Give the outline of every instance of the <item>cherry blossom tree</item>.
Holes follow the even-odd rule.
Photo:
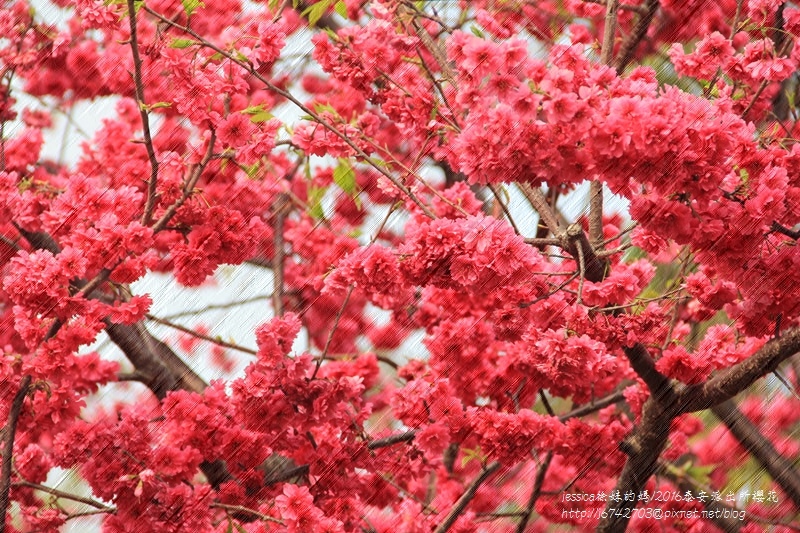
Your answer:
[[[0,531],[56,531],[100,517],[103,531],[215,532],[321,532],[798,531],[800,425],[800,258],[800,144],[796,143],[800,10],[795,4],[765,0],[679,1],[670,0],[366,1],[8,0],[0,11],[0,513]],[[256,270],[273,288],[263,299],[253,350],[244,338],[221,339],[202,326],[150,313],[152,302],[169,295],[137,293],[135,283],[151,272],[170,273],[177,287],[213,285],[220,265]],[[115,111],[75,147],[56,132],[81,105],[110,101]],[[187,356],[198,344],[216,371],[210,381]],[[47,480],[57,468],[79,479],[69,491]],[[123,356],[91,348],[102,334]],[[75,158],[46,156],[59,141]],[[607,204],[613,194],[627,202],[624,211]],[[175,335],[155,335],[155,324],[172,327]]]

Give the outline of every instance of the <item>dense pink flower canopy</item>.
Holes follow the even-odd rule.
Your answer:
[[[800,509],[799,439],[800,330],[800,146],[797,142],[800,9],[776,1],[584,0],[457,1],[9,0],[0,9],[0,487],[1,532],[63,531],[69,524],[86,531],[395,533],[597,531],[796,531]],[[136,292],[137,282],[155,273],[170,276],[175,292],[219,287],[230,269],[270,281],[272,294],[261,296],[253,347],[174,306],[169,317],[152,311],[173,294]],[[82,112],[101,102],[114,109],[101,119]],[[176,333],[156,336],[156,324]],[[75,483],[58,485],[64,471]]]

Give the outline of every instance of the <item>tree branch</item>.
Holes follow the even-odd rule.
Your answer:
[[[445,518],[434,531],[434,533],[445,533],[451,528],[458,518],[465,510],[469,503],[474,497],[478,489],[500,466],[500,462],[493,462],[484,468],[479,475],[470,485],[465,492],[459,499]]]
[[[131,48],[134,70],[133,74],[134,86],[134,92],[142,123],[144,143],[150,164],[151,172],[147,187],[147,198],[141,221],[142,225],[149,226],[157,197],[156,189],[159,170],[159,163],[156,157],[151,135],[148,111],[145,100],[144,86],[142,76],[142,61],[140,56],[137,29],[135,0],[127,0],[129,24],[131,34],[129,43]]]
[[[644,345],[640,343],[636,343],[631,347],[624,347],[623,350],[633,369],[640,378],[644,381],[652,395],[661,398],[674,401],[674,389],[669,379],[658,371],[652,358]]]
[[[800,510],[800,477],[793,463],[782,456],[759,430],[737,407],[732,399],[711,407],[712,412],[720,419],[739,442],[771,476],[792,501],[796,507]]]
[[[146,318],[152,321],[180,331],[195,337],[217,345],[235,350],[250,355],[257,355],[256,351],[234,343],[227,342],[217,338],[202,334],[190,328],[147,313]]]
[[[162,216],[153,226],[153,232],[156,233],[165,228],[175,213],[186,201],[192,194],[196,185],[204,170],[213,157],[213,151],[216,139],[215,131],[211,129],[207,151],[200,163],[193,168],[183,186],[183,191],[181,197],[177,199],[174,203],[167,208]]]
[[[586,236],[580,224],[571,224],[565,229],[561,227],[557,217],[541,190],[534,188],[527,184],[523,183],[518,186],[531,205],[538,213],[540,217],[558,242],[560,247],[577,259],[582,255],[584,264],[585,278],[590,281],[595,282],[602,281],[606,276],[609,263],[607,259],[600,258]]]
[[[11,483],[12,463],[13,451],[17,426],[24,400],[29,391],[32,378],[31,375],[25,375],[22,379],[18,389],[13,399],[9,413],[7,422],[3,430],[4,441],[3,446],[2,468],[0,472],[0,533],[5,533],[6,527],[6,518],[9,505],[9,495]]]
[[[644,12],[638,18],[632,31],[622,44],[620,52],[615,63],[617,74],[622,74],[628,64],[631,60],[635,49],[645,36],[659,6],[659,0],[645,0],[644,7]]]
[[[597,180],[593,180],[590,184],[590,199],[589,218],[589,239],[592,246],[597,251],[602,250],[604,238],[603,229],[603,185],[601,181]]]
[[[12,483],[12,485],[16,487],[25,487],[47,493],[60,498],[66,499],[87,505],[106,513],[116,513],[116,508],[105,505],[93,499],[84,497],[39,484],[23,480]]]
[[[603,40],[601,51],[601,62],[606,65],[611,65],[613,58],[614,41],[617,23],[617,14],[619,7],[619,0],[606,0],[606,7],[605,22]]]
[[[800,351],[800,329],[794,329],[784,333],[781,337],[770,341],[750,357],[712,377],[703,383],[686,387],[680,394],[681,413],[687,413],[707,409],[732,398],[746,389],[761,377],[775,370],[782,362]]]
[[[638,495],[647,481],[656,471],[659,457],[666,445],[672,420],[677,416],[677,410],[674,404],[663,404],[651,396],[643,406],[640,424],[626,440],[619,447],[629,456],[614,488],[623,494],[629,492]],[[596,533],[619,533],[625,531],[632,512],[638,502],[634,499],[621,502],[608,501],[605,516],[598,525]],[[615,512],[609,511],[613,505]]]
[[[543,483],[551,462],[553,454],[553,452],[549,451],[544,460],[537,470],[530,496],[525,509],[516,528],[516,533],[524,533],[533,511],[535,505],[541,493]]]
[[[566,414],[559,416],[559,421],[563,423],[570,419],[587,415],[598,411],[608,406],[625,400],[624,394],[622,392],[618,392],[609,395],[594,402],[574,409]]]
[[[274,252],[272,260],[273,284],[273,292],[272,296],[273,312],[275,316],[283,316],[283,304],[284,278],[284,261],[285,257],[284,242],[284,227],[286,218],[291,204],[287,193],[282,192],[277,195],[272,208],[274,216],[273,236]]]
[[[411,442],[415,437],[417,432],[414,429],[406,432],[388,436],[383,438],[370,441],[367,447],[371,450],[377,449],[394,445],[395,444],[403,442]]]

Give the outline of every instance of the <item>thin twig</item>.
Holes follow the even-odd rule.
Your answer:
[[[332,342],[334,334],[335,334],[342,316],[343,316],[345,310],[355,286],[351,284],[348,288],[346,295],[343,302],[338,311],[328,336],[322,353],[317,357],[316,366],[311,378],[311,380],[315,379],[320,367],[328,354],[329,348]]]
[[[759,86],[757,90],[748,105],[742,113],[741,118],[745,119],[754,106],[765,89],[771,82],[768,80],[764,80]],[[788,39],[780,48],[777,52],[777,57],[783,57],[787,52],[789,47],[794,43],[794,39]]]
[[[195,337],[215,344],[251,355],[256,355],[257,351],[242,346],[237,344],[224,341],[218,338],[213,337],[198,332],[188,327],[180,325],[165,319],[157,317],[151,314],[145,314],[147,319],[160,324],[164,325]]]
[[[260,74],[253,64],[238,59],[234,55],[205,39],[192,29],[167,18],[143,4],[142,8],[148,13],[162,21],[196,39],[198,43],[214,51],[240,67],[260,81],[270,91],[288,100],[319,124],[339,138],[346,144],[360,157],[372,167],[393,183],[397,188],[417,205],[425,215],[432,219],[436,218],[433,212],[406,186],[397,178],[380,165],[375,163],[370,156],[349,137],[302,102],[289,92],[275,85]]]
[[[146,203],[141,221],[142,225],[146,227],[150,224],[157,197],[156,189],[159,170],[159,163],[156,157],[151,135],[148,110],[145,99],[144,86],[142,76],[142,61],[140,56],[137,29],[135,0],[127,0],[129,24],[131,34],[129,43],[131,48],[134,70],[133,75],[135,95],[142,123],[144,144],[147,152],[151,170],[150,177],[148,181]]]
[[[587,415],[597,411],[610,405],[618,403],[625,400],[624,394],[621,392],[617,392],[596,401],[588,405],[579,407],[559,417],[559,421],[563,423],[570,419]]]
[[[192,309],[163,316],[162,319],[167,320],[172,320],[188,316],[195,316],[199,314],[215,310],[224,310],[239,307],[243,305],[262,301],[271,296],[268,294],[261,294],[252,297],[221,304],[213,304],[197,309]]]
[[[285,525],[282,521],[271,516],[262,513],[253,509],[239,505],[231,505],[218,502],[214,502],[209,505],[213,508],[217,508],[233,512],[238,514],[239,513],[247,514],[255,517],[261,520],[278,524]]]
[[[273,207],[275,217],[273,230],[274,234],[274,244],[273,242],[274,253],[272,261],[273,281],[273,292],[272,296],[273,312],[275,316],[283,316],[284,266],[285,253],[284,246],[284,226],[290,204],[288,195],[285,193],[279,193],[276,198]]]
[[[575,279],[579,276],[580,272],[576,272],[571,274],[569,278],[548,293],[532,300],[527,302],[523,302],[519,304],[519,308],[526,308],[538,302],[546,299],[560,291]]]
[[[116,507],[106,505],[93,499],[62,491],[54,488],[24,480],[13,482],[12,486],[26,487],[47,493],[58,497],[85,504],[106,513],[116,513]]]
[[[188,178],[184,184],[182,195],[173,204],[168,207],[163,215],[153,226],[153,232],[156,233],[165,228],[175,213],[187,200],[191,196],[200,177],[213,156],[216,139],[216,135],[214,130],[210,130],[210,134],[207,151],[200,163],[193,168]]]
[[[502,201],[497,187],[492,184],[488,184],[488,187],[494,196],[496,201],[500,206],[505,216],[514,230],[518,235],[521,234],[518,227],[515,222],[513,218],[507,205]]]

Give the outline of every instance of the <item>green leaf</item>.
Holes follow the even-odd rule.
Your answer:
[[[375,157],[371,157],[367,159],[371,165],[377,167],[386,168],[390,165],[387,162],[381,159]]]
[[[250,179],[252,179],[256,177],[261,165],[258,161],[253,164],[248,166],[246,165],[241,165],[240,168],[242,168]]]
[[[228,519],[228,525],[226,529],[226,533],[233,533],[233,520],[229,518]]]
[[[338,112],[331,104],[320,102],[314,102],[313,107],[314,112],[319,115],[325,112],[331,113],[334,117],[339,118]]]
[[[462,468],[466,466],[470,461],[475,460],[483,460],[482,448],[478,447],[474,449],[463,449],[464,455],[462,458],[461,463]]]
[[[339,163],[333,172],[333,177],[334,183],[350,196],[354,196],[357,191],[357,187],[355,173],[349,161],[345,158],[338,158]]]
[[[348,18],[347,10],[347,6],[343,0],[338,0],[334,6],[334,10],[335,10],[337,14],[346,19]]]
[[[205,5],[202,0],[182,0],[182,4],[185,12],[187,16],[191,16],[198,8],[205,7]]]
[[[325,195],[327,189],[311,186],[308,190],[308,196],[309,216],[315,219],[320,220],[324,218],[324,211],[322,205],[322,200]]]
[[[740,168],[739,171],[740,178],[743,183],[746,184],[749,182],[749,172],[744,168]]]
[[[328,36],[333,42],[338,42],[339,40],[338,34],[333,30],[330,28],[325,27],[324,30],[325,32]]]
[[[635,246],[632,246],[625,251],[623,255],[622,262],[627,263],[631,263],[639,259],[646,258],[648,254],[645,250]]]
[[[255,115],[263,111],[264,111],[264,105],[262,104],[258,104],[260,105],[250,106],[240,111],[242,114],[251,115]]]
[[[147,112],[151,111],[155,109],[168,108],[172,106],[172,103],[168,102],[158,102],[151,104],[146,104],[140,102],[139,105],[140,110]]]
[[[470,31],[476,36],[480,38],[485,38],[485,34],[476,26],[474,26],[474,25],[470,27]]]
[[[315,26],[325,13],[331,6],[335,0],[321,0],[310,6],[303,11],[301,15],[307,18],[311,26]]]
[[[251,122],[255,123],[259,123],[268,121],[274,118],[273,114],[267,111],[262,112],[255,115],[251,116]]]
[[[248,533],[246,529],[240,524],[238,522],[234,524],[236,528],[239,533]]]
[[[184,49],[198,44],[198,42],[192,39],[182,38],[174,38],[170,43],[169,47],[177,49]]]

